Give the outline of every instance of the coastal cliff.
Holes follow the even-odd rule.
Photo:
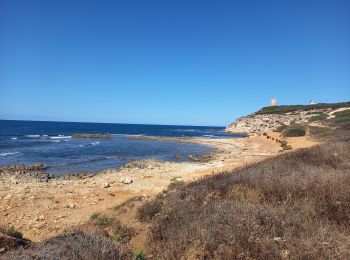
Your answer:
[[[250,135],[258,135],[268,131],[275,131],[282,126],[288,126],[292,124],[307,124],[320,125],[324,124],[323,120],[329,119],[333,119],[337,117],[342,117],[346,111],[350,111],[350,102],[342,102],[344,103],[328,104],[308,105],[304,106],[300,105],[286,106],[279,106],[265,107],[258,111],[247,116],[241,117],[226,127],[225,131],[231,133],[244,133]]]

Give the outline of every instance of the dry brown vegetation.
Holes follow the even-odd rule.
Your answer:
[[[320,145],[307,149],[303,149],[283,155],[230,172],[219,174],[185,185],[177,185],[164,194],[145,204],[139,210],[139,218],[150,223],[148,247],[158,258],[165,259],[193,258],[198,259],[238,259],[242,258],[275,259],[285,258],[298,259],[350,259],[350,146],[349,139]]]
[[[117,245],[102,232],[87,232],[81,229],[78,229],[66,234],[53,238],[41,243],[35,244],[26,248],[21,248],[15,251],[9,252],[1,257],[1,259],[46,259],[50,260],[59,259],[76,260],[80,259],[89,260],[116,259],[131,259],[130,253],[127,249]]]

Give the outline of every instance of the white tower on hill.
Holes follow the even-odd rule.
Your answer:
[[[270,102],[270,106],[276,106],[277,104],[277,99],[276,98],[272,98]]]

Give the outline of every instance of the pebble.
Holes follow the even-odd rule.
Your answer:
[[[100,186],[103,188],[109,188],[110,186],[110,184],[108,183],[104,183]]]
[[[122,178],[121,181],[122,183],[126,184],[130,184],[134,181],[130,178],[132,177],[126,176]]]

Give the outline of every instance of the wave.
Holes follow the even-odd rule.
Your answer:
[[[11,137],[11,140],[17,140],[19,138],[15,137]]]
[[[98,141],[94,142],[86,144],[81,144],[77,146],[79,147],[94,146],[100,144],[100,143],[101,142]]]
[[[50,139],[67,139],[72,137],[70,136],[59,135],[57,136],[51,136]]]
[[[40,138],[40,135],[25,135],[25,137],[30,138]]]
[[[0,156],[6,156],[11,155],[22,154],[19,152],[6,152],[4,153],[0,153]]]
[[[174,131],[185,132],[193,132],[197,130],[193,129],[174,129]]]

